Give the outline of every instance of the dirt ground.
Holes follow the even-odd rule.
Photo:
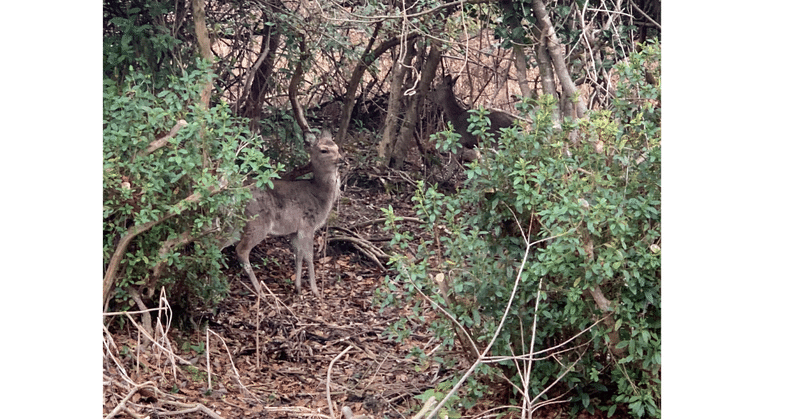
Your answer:
[[[340,418],[344,407],[369,418],[411,418],[422,408],[422,395],[442,381],[457,377],[470,366],[463,361],[448,370],[435,363],[423,365],[408,355],[415,346],[430,354],[441,344],[423,324],[412,323],[408,307],[379,309],[375,292],[391,274],[347,241],[334,239],[342,230],[318,231],[315,244],[317,281],[324,298],[316,300],[306,286],[299,297],[293,287],[293,255],[287,239],[269,239],[255,248],[251,257],[256,273],[273,294],[260,301],[247,288],[250,284],[231,251],[228,255],[230,294],[215,311],[196,316],[209,330],[208,348],[205,331],[186,332],[172,325],[159,346],[145,344],[133,326],[113,329],[105,338],[103,378],[104,399],[103,416],[151,418],[166,417],[195,418]],[[397,174],[378,174],[375,169],[351,163],[343,178],[343,191],[331,225],[342,228],[384,250],[390,236],[382,230],[382,209],[391,205],[397,215],[414,217],[410,197],[415,189],[409,179]],[[498,394],[488,394],[473,408],[458,413],[465,417],[499,417],[497,407],[504,405]],[[384,333],[400,318],[408,318],[414,332],[401,342]],[[570,417],[567,404],[551,404],[534,412],[536,418]],[[598,411],[593,416],[583,411],[578,418],[606,417]],[[458,353],[437,353],[441,356],[459,357]],[[209,387],[206,372],[210,367],[212,379]],[[412,221],[406,228],[417,229]]]

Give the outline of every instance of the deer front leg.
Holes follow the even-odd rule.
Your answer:
[[[248,275],[255,290],[257,294],[262,294],[261,290],[261,286],[255,275],[251,265],[249,261],[245,261],[241,264],[243,264],[245,271]]]
[[[309,249],[305,257],[307,263],[309,276],[309,282],[312,293],[319,299],[320,298],[320,294],[317,288],[315,278],[315,273],[313,255],[313,241],[310,241],[309,245]]]
[[[258,295],[264,296],[260,284],[255,275],[249,260],[249,255],[251,250],[253,246],[249,244],[246,240],[242,240],[237,244],[236,249],[237,256],[239,260],[245,271],[250,279],[256,293]]]

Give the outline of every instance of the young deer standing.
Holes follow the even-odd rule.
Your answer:
[[[319,140],[311,139],[310,152],[314,178],[310,180],[274,180],[274,189],[252,189],[253,198],[246,206],[245,214],[248,219],[235,250],[238,258],[248,275],[258,294],[262,292],[249,260],[251,249],[268,237],[290,235],[295,252],[296,290],[300,295],[302,280],[302,262],[306,261],[311,290],[316,297],[320,298],[315,279],[313,256],[313,240],[315,231],[325,223],[339,192],[340,183],[338,167],[343,160],[330,132],[324,131]]]
[[[447,118],[453,126],[455,131],[461,136],[460,142],[465,149],[470,149],[475,147],[478,143],[478,138],[468,130],[469,123],[468,122],[469,114],[466,109],[461,107],[456,98],[453,88],[458,78],[453,78],[447,74],[440,83],[433,89],[432,94],[433,100],[442,107]],[[494,141],[499,133],[499,129],[510,127],[514,120],[508,115],[502,112],[494,111],[488,114],[491,123],[488,132],[491,136],[491,140]]]

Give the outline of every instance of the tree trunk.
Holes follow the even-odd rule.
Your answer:
[[[578,101],[575,105],[576,114],[577,118],[582,118],[586,111],[586,106],[583,100],[579,95],[576,87],[569,74],[562,50],[562,46],[559,42],[547,11],[544,6],[542,0],[532,0],[532,8],[534,13],[541,26],[544,43],[545,44],[557,76],[558,76],[562,89],[562,94],[570,98],[577,97]]]
[[[527,66],[525,52],[520,39],[512,39],[513,45],[512,50],[517,78],[517,80],[521,93],[524,98],[535,98],[536,92],[531,92],[528,82],[527,75]],[[514,29],[522,27],[517,14],[513,9],[513,4],[511,0],[500,0],[500,5],[508,17],[509,34],[515,33]]]
[[[528,82],[526,58],[523,47],[517,43],[513,47],[514,62],[517,80],[523,98],[536,98],[536,92],[531,90]]]
[[[390,49],[400,44],[400,38],[395,37],[385,41],[378,46],[374,51],[370,50],[372,44],[377,37],[382,24],[378,24],[373,32],[373,35],[353,71],[345,94],[345,98],[339,124],[339,129],[336,138],[336,142],[341,142],[346,134],[355,104],[358,87],[365,71],[372,63],[384,53]],[[415,39],[417,36],[409,36],[409,40]]]
[[[389,102],[382,139],[378,147],[378,156],[383,161],[383,165],[389,166],[392,152],[397,134],[403,98],[403,84],[407,73],[414,55],[411,51],[413,44],[413,40],[407,40],[405,54],[396,60],[392,70],[392,80],[390,90]]]
[[[250,127],[252,132],[259,132],[258,128],[265,96],[272,86],[272,76],[275,60],[281,37],[277,25],[271,24],[271,17],[282,9],[282,5],[276,0],[266,2],[270,13],[264,14],[264,28],[262,32],[262,41],[258,60],[250,70],[246,84],[242,94],[245,98],[244,103],[238,114],[251,120]]]
[[[425,44],[425,39],[420,38],[418,47],[421,52],[420,57],[424,62],[416,93],[410,98],[400,132],[397,138],[390,154],[389,166],[395,168],[401,168],[410,147],[419,118],[419,108],[423,105],[433,79],[435,76],[437,67],[441,60],[441,51],[438,46],[439,41],[433,41],[426,59],[424,58]]]
[[[368,67],[377,57],[376,55],[371,53],[371,49],[384,22],[378,22],[374,29],[371,37],[352,73],[347,88],[340,118],[339,127],[336,138],[336,142],[340,143],[345,137],[355,103],[356,93],[364,73]]]
[[[210,63],[213,63],[213,54],[211,50],[211,43],[206,24],[204,5],[203,0],[192,0],[193,18],[196,36],[201,57]],[[203,109],[209,109],[210,98],[213,87],[213,79],[209,79],[203,89],[201,95],[200,104]],[[198,137],[201,139],[202,149],[203,167],[209,167],[211,163],[205,145],[205,125],[203,123]],[[213,71],[209,69],[210,74]]]
[[[205,14],[203,0],[192,0],[193,21],[199,49],[201,57],[210,62],[213,62],[213,54],[211,50],[211,43],[206,24]],[[209,81],[202,91],[201,98],[201,104],[206,110],[209,106],[211,93],[213,86],[213,82]]]

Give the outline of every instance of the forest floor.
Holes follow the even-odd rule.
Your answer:
[[[200,321],[211,331],[207,346],[205,327],[189,333],[172,325],[159,346],[146,344],[134,327],[113,328],[106,338],[111,350],[104,349],[103,375],[104,417],[163,417],[196,418],[340,418],[345,405],[355,414],[373,418],[411,418],[423,407],[422,395],[444,381],[459,377],[469,366],[459,352],[444,353],[427,325],[415,323],[410,306],[381,308],[375,294],[391,274],[347,242],[331,240],[324,246],[325,228],[317,234],[315,245],[317,282],[323,297],[316,300],[305,285],[301,296],[294,291],[292,250],[286,238],[269,239],[255,248],[251,257],[257,275],[272,292],[260,302],[249,288],[250,284],[232,253],[227,254],[230,294],[213,313],[203,313]],[[371,167],[352,164],[344,176],[341,198],[330,225],[343,227],[381,248],[388,246],[389,233],[383,231],[381,208],[392,206],[397,216],[414,217],[411,199],[415,187],[408,177],[380,175]],[[487,394],[470,409],[457,412],[464,417],[497,417],[505,398],[497,393]],[[424,365],[408,355],[416,347],[429,354],[462,358],[456,368],[446,369],[435,361]],[[552,404],[535,411],[534,418],[570,417],[567,404]],[[400,342],[385,332],[399,319],[406,319],[414,332]],[[602,414],[582,412],[576,416],[582,419],[606,417]],[[421,303],[427,319],[433,318],[432,309]],[[519,410],[503,409],[504,418]],[[403,227],[419,229],[412,221]],[[212,378],[210,388],[206,372],[210,369]]]

